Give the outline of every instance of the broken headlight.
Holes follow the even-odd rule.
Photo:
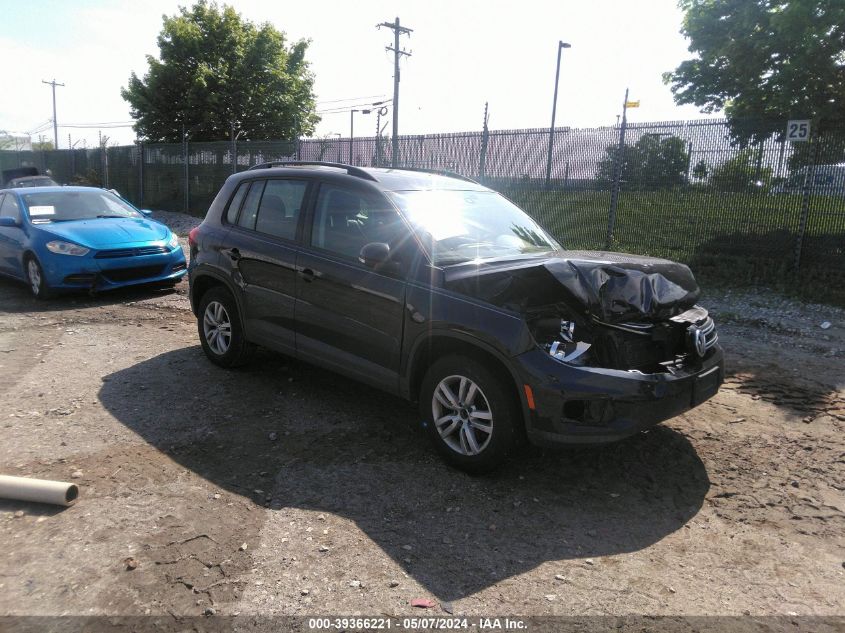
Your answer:
[[[575,321],[561,320],[560,325],[559,339],[553,341],[545,346],[549,354],[558,361],[574,364],[581,364],[586,360],[585,355],[592,345],[582,341],[575,340]]]

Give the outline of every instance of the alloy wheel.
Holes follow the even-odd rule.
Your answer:
[[[29,259],[27,263],[27,272],[31,288],[33,295],[37,296],[40,294],[42,281],[40,268],[37,262],[33,259]]]
[[[217,301],[212,301],[206,307],[203,318],[203,333],[210,349],[215,353],[222,356],[228,351],[231,341],[231,320],[223,304]]]
[[[465,376],[451,375],[440,381],[434,391],[432,399],[432,409],[434,424],[442,440],[454,451],[462,455],[471,456],[480,454],[487,446],[492,438],[493,428],[493,416],[488,400],[477,384]]]

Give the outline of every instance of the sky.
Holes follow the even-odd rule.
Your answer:
[[[271,23],[292,40],[311,39],[308,56],[314,76],[319,111],[375,102],[392,96],[393,56],[384,47],[392,43],[392,31],[375,26],[398,17],[414,33],[402,39],[402,47],[413,54],[401,61],[399,134],[414,134],[480,130],[485,102],[489,102],[489,127],[493,130],[546,127],[550,125],[558,40],[571,44],[562,56],[556,126],[589,127],[616,124],[626,87],[642,107],[628,111],[631,122],[708,118],[693,106],[676,106],[661,76],[689,57],[688,43],[679,32],[683,15],[673,0],[480,0],[369,0],[345,1],[231,0],[231,4],[248,20]],[[109,137],[109,143],[129,143],[136,137],[131,127],[108,127],[103,124],[130,122],[128,105],[119,94],[133,71],[142,76],[147,68],[146,55],[157,55],[156,38],[162,27],[162,16],[176,13],[183,0],[29,0],[0,0],[0,58],[21,63],[4,64],[4,93],[0,106],[0,130],[26,132],[44,128],[38,134],[53,139],[51,89],[42,80],[65,83],[56,89],[60,149],[68,146],[68,133],[76,147],[96,145],[99,132]],[[349,134],[349,111],[323,113],[315,135]],[[373,136],[376,126],[375,115],[355,114],[355,136]]]

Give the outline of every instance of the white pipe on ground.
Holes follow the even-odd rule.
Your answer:
[[[76,484],[55,481],[0,475],[0,498],[43,503],[65,506],[69,506],[75,503],[79,494],[79,490]]]

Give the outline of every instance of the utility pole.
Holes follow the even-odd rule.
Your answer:
[[[397,167],[398,155],[398,124],[399,90],[400,73],[399,62],[402,55],[410,57],[411,53],[400,49],[400,35],[404,34],[410,36],[412,29],[401,26],[399,17],[396,17],[394,23],[385,22],[378,24],[377,28],[385,27],[394,31],[394,46],[389,46],[385,49],[394,53],[394,81],[393,110],[392,131],[393,135],[392,144],[392,158],[391,163],[393,167]]]
[[[52,86],[52,93],[53,115],[54,139],[54,149],[58,149],[57,119],[56,118],[56,94],[55,90],[57,86],[64,87],[64,84],[60,83],[57,83],[55,79],[51,81],[46,81],[42,80],[42,83]]]
[[[571,45],[562,41],[559,41],[557,53],[557,61],[553,102],[552,115],[549,136],[547,164],[546,179],[545,183],[547,188],[549,187],[551,174],[552,162],[552,154],[554,139],[554,131],[558,93],[559,75],[560,69],[561,53],[564,48],[571,48]]]

